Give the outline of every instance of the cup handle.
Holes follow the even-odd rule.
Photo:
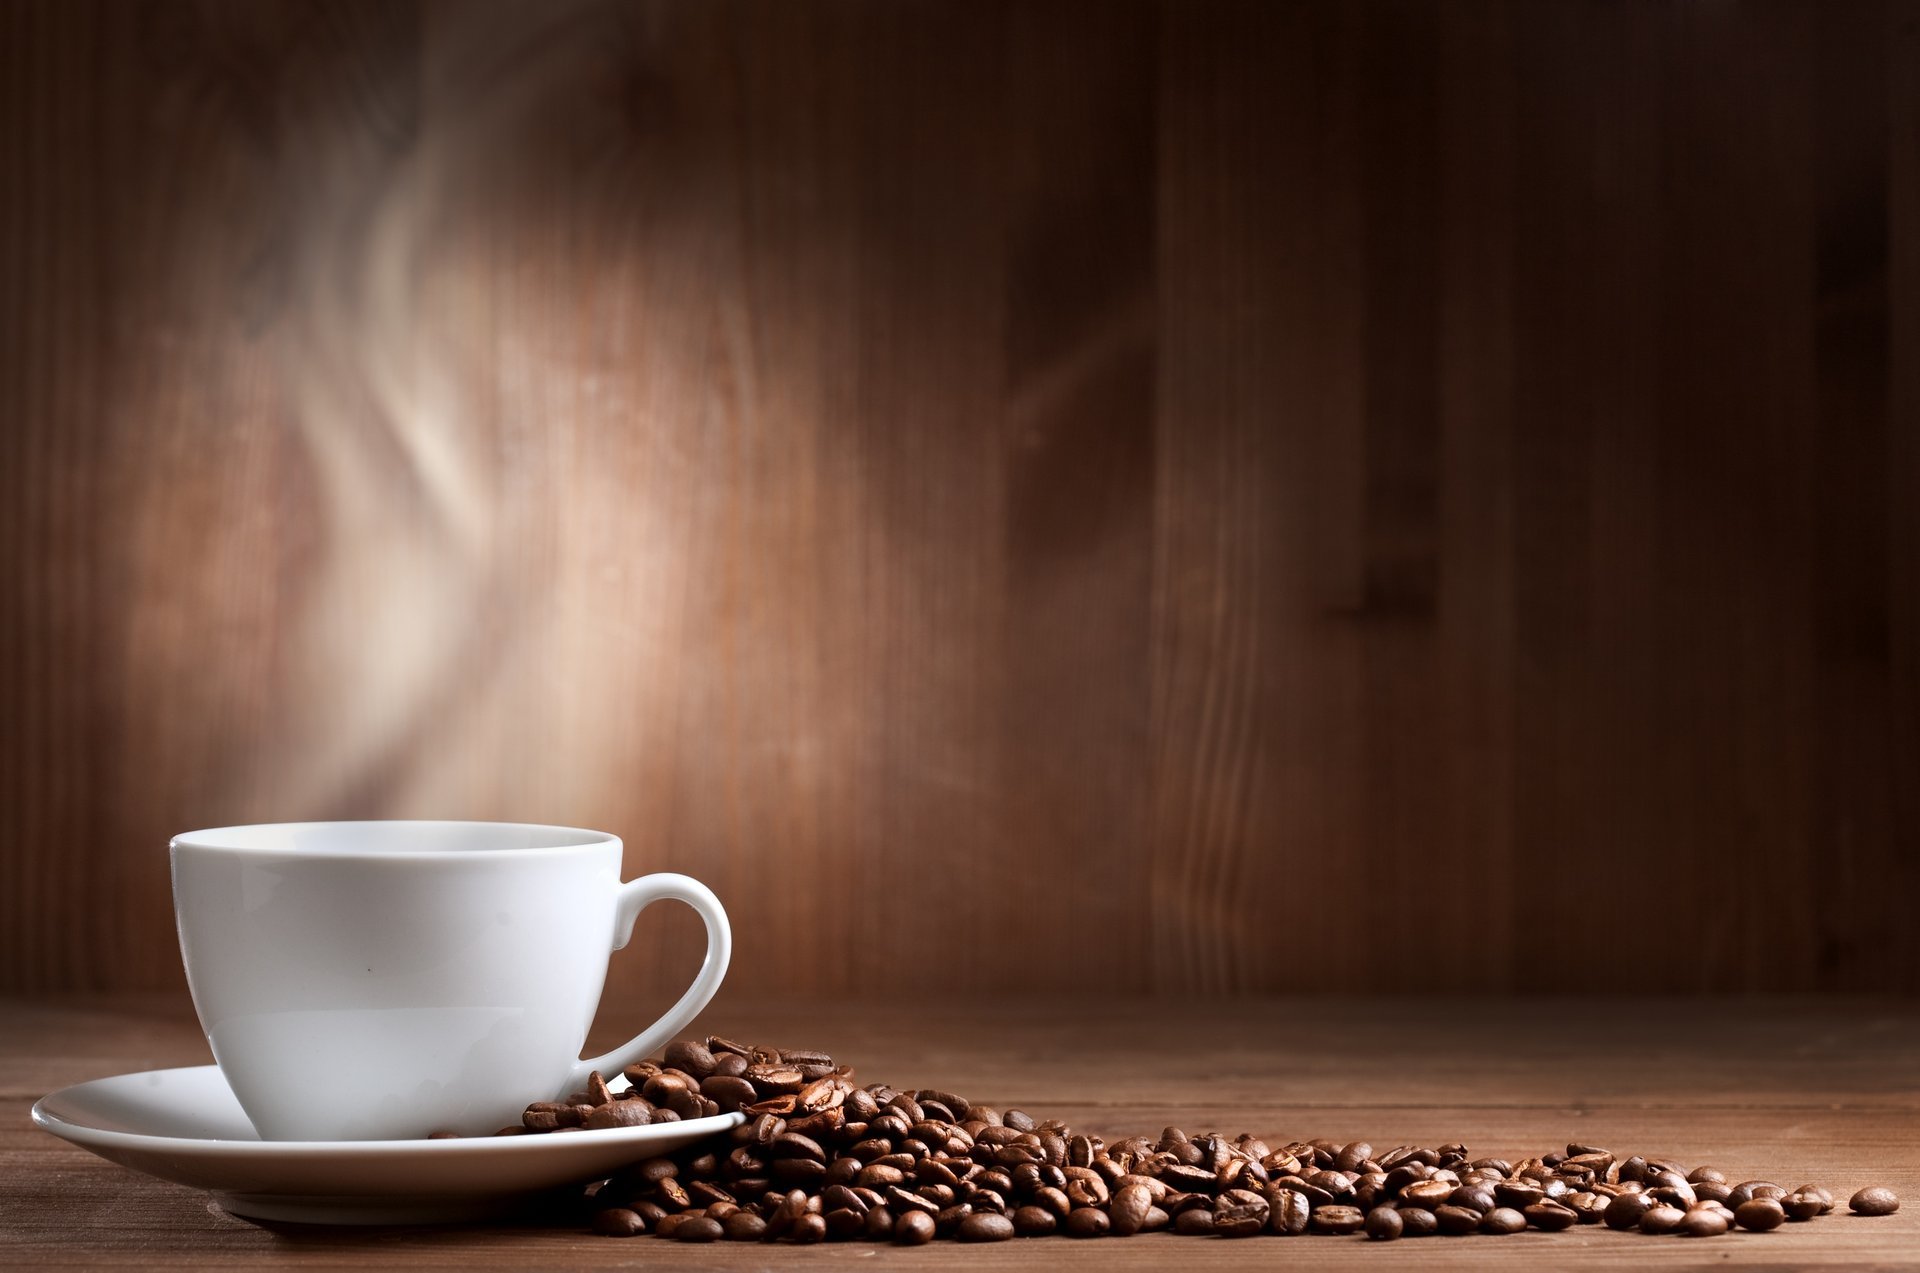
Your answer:
[[[676,900],[688,904],[704,921],[708,941],[704,963],[691,985],[662,1017],[626,1043],[602,1055],[576,1062],[565,1090],[580,1090],[593,1070],[610,1077],[653,1052],[677,1035],[711,1000],[725,976],[731,957],[731,929],[725,912],[714,893],[694,878],[674,873],[653,873],[622,884],[616,910],[613,951],[627,946],[638,914],[657,900]]]

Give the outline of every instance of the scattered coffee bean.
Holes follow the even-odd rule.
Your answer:
[[[1053,1211],[1044,1206],[1028,1205],[1019,1208],[1013,1213],[1012,1220],[1016,1236],[1033,1237],[1052,1235],[1058,1227],[1058,1219]],[[1209,1226],[1211,1222],[1210,1213],[1194,1212],[1188,1214],[1207,1215]]]
[[[1521,1212],[1508,1207],[1496,1207],[1485,1213],[1480,1219],[1480,1232],[1493,1235],[1509,1235],[1523,1231],[1528,1225],[1527,1219]]]
[[[1013,1222],[1005,1215],[989,1212],[975,1212],[964,1217],[957,1226],[955,1235],[961,1242],[995,1242],[1011,1239],[1017,1234]]]
[[[534,1103],[503,1135],[580,1134],[741,1111],[747,1121],[674,1153],[647,1158],[587,1187],[584,1203],[594,1231],[614,1237],[644,1234],[684,1241],[862,1241],[917,1245],[941,1238],[980,1243],[1052,1235],[1123,1238],[1169,1229],[1182,1236],[1354,1235],[1380,1240],[1434,1235],[1558,1233],[1583,1223],[1690,1237],[1717,1236],[1735,1225],[1758,1234],[1833,1211],[1833,1195],[1811,1183],[1791,1192],[1765,1179],[1728,1185],[1722,1172],[1578,1143],[1529,1158],[1474,1157],[1459,1143],[1377,1151],[1365,1140],[1266,1142],[1252,1135],[1193,1134],[1176,1127],[1111,1142],[1017,1110],[997,1110],[948,1091],[857,1084],[852,1072],[821,1051],[747,1046],[711,1036],[703,1043],[684,1041],[623,1071],[627,1090],[614,1092],[598,1073],[563,1101]],[[1887,1215],[1899,1207],[1893,1192],[1876,1186],[1854,1194],[1850,1206],[1861,1215]]]
[[[595,1213],[592,1222],[592,1230],[605,1236],[622,1237],[637,1236],[646,1232],[646,1224],[636,1212],[622,1208],[610,1208]]]
[[[1525,1220],[1534,1227],[1549,1232],[1558,1232],[1574,1226],[1579,1221],[1579,1215],[1570,1207],[1551,1199],[1544,1199],[1525,1208],[1522,1214]]]
[[[1790,1221],[1803,1222],[1828,1213],[1833,1209],[1833,1199],[1827,1191],[1816,1186],[1802,1186],[1801,1188],[1781,1198],[1780,1202]]]
[[[933,1240],[936,1226],[931,1215],[922,1211],[911,1211],[898,1217],[893,1224],[893,1241],[900,1245],[921,1245]]]
[[[1331,1234],[1349,1234],[1359,1232],[1364,1227],[1365,1215],[1356,1207],[1335,1204],[1316,1208],[1310,1217],[1309,1232]]]
[[[1733,1210],[1735,1218],[1740,1227],[1754,1232],[1764,1232],[1777,1228],[1786,1222],[1787,1214],[1781,1201],[1773,1197],[1750,1198]]]
[[[1787,1191],[1783,1187],[1768,1181],[1746,1181],[1734,1186],[1721,1201],[1736,1211],[1741,1205],[1755,1197],[1782,1197]]]
[[[1703,1180],[1695,1182],[1690,1182],[1698,1200],[1725,1203],[1731,1194],[1733,1188],[1722,1181]]]
[[[679,1224],[673,1236],[679,1241],[702,1243],[715,1241],[724,1236],[724,1229],[721,1223],[708,1216],[696,1215]]]
[[[1267,1226],[1271,1210],[1264,1198],[1242,1190],[1231,1190],[1223,1193],[1213,1213],[1215,1234],[1225,1238],[1240,1238],[1256,1236]],[[1344,1224],[1344,1219],[1336,1217],[1327,1222],[1331,1224]],[[1346,1232],[1353,1230],[1333,1228],[1327,1231]]]
[[[1685,1218],[1686,1213],[1677,1207],[1661,1204],[1651,1208],[1642,1215],[1639,1222],[1640,1232],[1647,1234],[1661,1234],[1674,1232]]]
[[[1643,1217],[1656,1204],[1649,1196],[1642,1192],[1618,1194],[1608,1205],[1603,1216],[1604,1222],[1610,1229],[1623,1230],[1638,1228]]]
[[[1891,1214],[1898,1210],[1900,1203],[1894,1191],[1883,1186],[1862,1188],[1851,1197],[1849,1204],[1852,1211],[1863,1216],[1879,1216]]]

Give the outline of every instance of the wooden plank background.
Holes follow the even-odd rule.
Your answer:
[[[170,832],[227,822],[349,816],[461,816],[570,821],[624,834],[630,872],[680,868],[710,881],[735,915],[739,993],[1920,990],[1920,848],[1920,7],[1891,0],[1757,4],[941,2],[531,4],[23,0],[0,7],[0,989],[178,988],[164,849]],[[656,1000],[692,968],[691,922],[652,915],[611,981],[620,1004]]]

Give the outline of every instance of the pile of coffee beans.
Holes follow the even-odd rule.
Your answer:
[[[1519,1161],[1472,1156],[1465,1145],[1402,1146],[1379,1152],[1366,1142],[1300,1141],[1274,1147],[1254,1136],[1191,1135],[1176,1127],[1111,1143],[1014,1109],[998,1110],[947,1092],[855,1084],[853,1071],[821,1051],[750,1046],[715,1037],[670,1045],[661,1058],[627,1068],[625,1091],[612,1092],[598,1074],[565,1101],[532,1104],[511,1134],[587,1131],[743,1112],[748,1122],[673,1154],[644,1160],[585,1190],[593,1230],[611,1236],[650,1234],[692,1242],[865,1240],[917,1245],[940,1237],[978,1243],[1057,1234],[1084,1239],[1167,1231],[1186,1236],[1364,1235],[1370,1239],[1566,1230],[1582,1224],[1688,1237],[1717,1236],[1737,1227],[1759,1233],[1834,1211],[1834,1196],[1815,1184],[1792,1189],[1760,1179],[1730,1184],[1721,1172],[1579,1144]],[[1900,1204],[1891,1189],[1866,1188],[1849,1203],[1861,1215],[1890,1215]]]

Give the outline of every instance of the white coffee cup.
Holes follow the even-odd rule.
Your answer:
[[[709,888],[682,874],[652,874],[621,884],[622,841],[604,832],[531,824],[396,821],[275,824],[199,831],[175,836],[170,845],[178,930],[193,1000],[220,1069],[261,1136],[269,1140],[355,1140],[421,1137],[443,1130],[478,1136],[515,1122],[526,1105],[581,1089],[593,1069],[611,1077],[674,1038],[713,997],[730,963],[731,933],[724,910]],[[661,898],[684,901],[704,919],[709,944],[695,981],[664,1016],[625,1044],[599,1057],[579,1058],[602,991],[611,952],[625,946],[639,911]]]

